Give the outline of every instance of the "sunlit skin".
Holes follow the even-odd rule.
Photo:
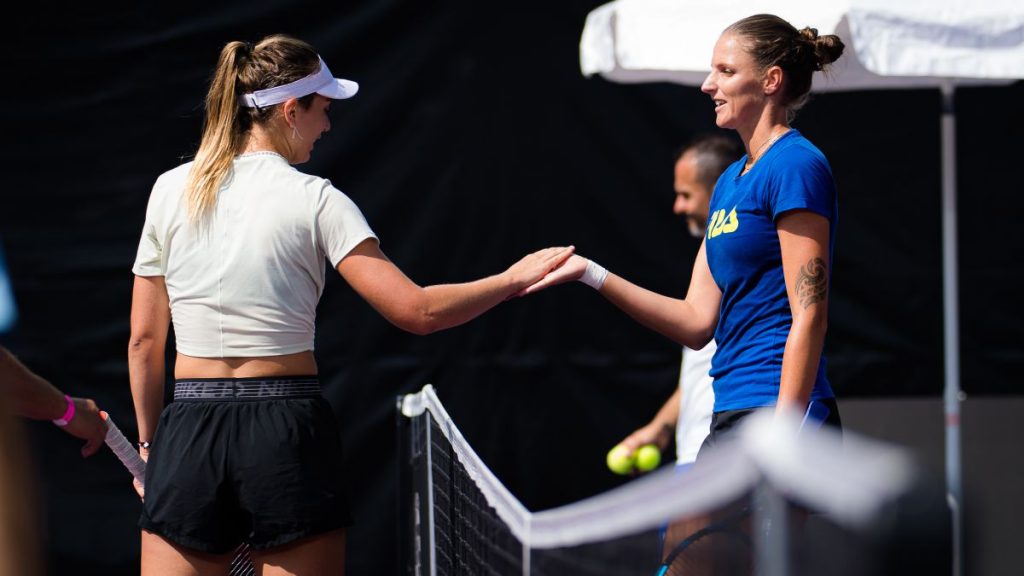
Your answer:
[[[672,207],[674,215],[685,216],[689,233],[695,237],[702,237],[708,217],[709,206],[712,190],[708,185],[698,177],[699,173],[696,154],[691,150],[684,153],[675,164],[674,177],[675,200]]]
[[[783,73],[780,67],[774,66],[763,71],[759,71],[753,58],[749,53],[741,36],[731,33],[725,33],[717,40],[713,53],[710,72],[701,87],[702,91],[710,96],[714,102],[717,126],[736,130],[744,143],[750,157],[756,157],[761,146],[774,136],[788,129],[787,110],[780,104]]]

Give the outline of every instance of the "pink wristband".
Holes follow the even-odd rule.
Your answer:
[[[73,418],[75,413],[75,406],[74,402],[70,396],[65,394],[65,398],[67,402],[67,408],[63,416],[58,419],[52,420],[53,423],[60,427],[66,427]]]

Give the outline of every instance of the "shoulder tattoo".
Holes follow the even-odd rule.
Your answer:
[[[795,287],[799,302],[805,309],[813,304],[824,301],[827,293],[827,269],[822,258],[816,257],[810,260],[800,269],[795,283]]]

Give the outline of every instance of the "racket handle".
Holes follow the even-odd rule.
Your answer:
[[[105,440],[107,445],[134,477],[138,480],[140,484],[145,484],[145,472],[146,464],[134,447],[125,437],[106,412],[101,412],[102,418],[106,421],[107,429]]]
[[[818,400],[811,400],[808,405],[800,425],[800,430],[816,430],[821,427],[830,414],[830,408],[825,404]]]
[[[122,463],[141,484],[145,485],[145,472],[146,464],[134,447],[126,438],[106,412],[101,411],[101,416],[107,424],[107,429],[105,440],[108,447],[112,450]],[[231,564],[230,571],[230,576],[248,576],[255,573],[248,546],[244,543],[236,549],[236,554]]]

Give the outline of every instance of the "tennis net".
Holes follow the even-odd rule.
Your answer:
[[[513,576],[692,575],[700,574],[786,576],[820,574],[851,576],[905,573],[947,574],[952,564],[948,516],[942,488],[920,473],[903,450],[846,433],[845,439],[828,429],[802,434],[798,423],[766,413],[750,415],[733,441],[725,444],[684,474],[666,467],[603,494],[554,509],[531,513],[504,487],[467,442],[442,405],[433,387],[427,384],[420,392],[398,398],[400,458],[400,533],[403,573],[414,576],[485,575]]]

